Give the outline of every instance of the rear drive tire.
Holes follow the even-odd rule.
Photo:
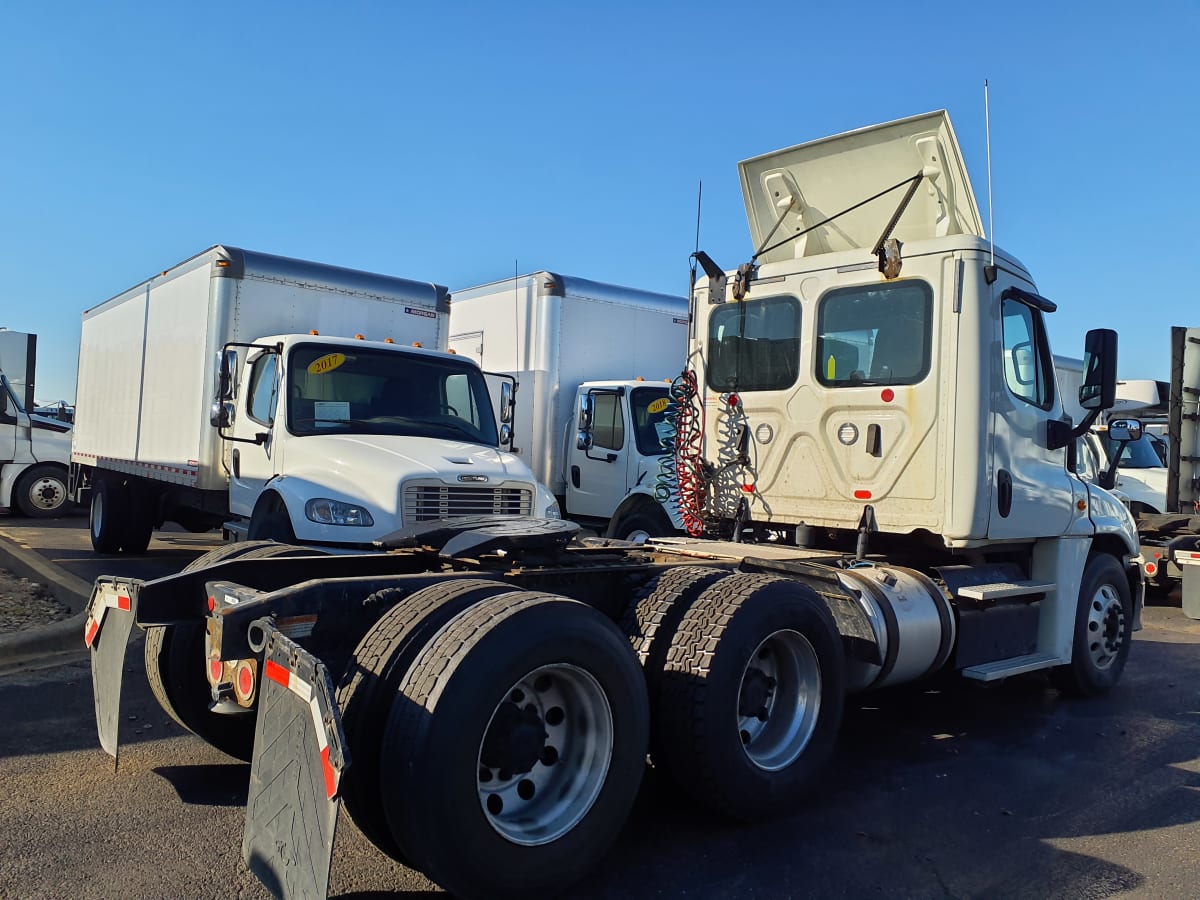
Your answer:
[[[515,592],[481,602],[454,617],[425,648],[402,681],[391,710],[383,742],[382,799],[391,831],[402,851],[438,883],[457,896],[523,897],[562,893],[603,856],[617,836],[633,804],[644,769],[648,726],[645,687],[635,656],[615,625],[595,609],[566,598],[528,592]]]
[[[59,467],[48,464],[38,464],[27,469],[18,478],[14,487],[14,499],[19,510],[26,516],[32,518],[52,518],[64,515],[69,506],[67,472]]]
[[[214,713],[210,708],[211,691],[205,672],[205,625],[203,621],[189,621],[163,626],[147,626],[144,653],[147,680],[158,703],[176,723],[231,756],[249,762],[252,753],[256,718],[254,712],[230,715]],[[237,558],[267,558],[279,556],[324,555],[322,551],[270,542],[244,542],[217,548],[193,560],[182,571],[192,571]]]
[[[95,553],[112,554],[119,552],[124,535],[122,522],[119,517],[119,510],[128,503],[128,493],[124,484],[112,479],[101,477],[92,482],[91,501],[89,513],[89,527],[92,545]]]
[[[1071,663],[1051,670],[1051,680],[1063,693],[1083,697],[1107,693],[1119,681],[1128,656],[1132,638],[1133,608],[1129,586],[1121,566],[1112,555],[1101,553],[1090,556],[1083,571],[1076,614]]]
[[[121,552],[134,555],[145,553],[152,537],[155,523],[155,498],[151,491],[135,483],[126,485],[125,492],[128,499],[127,511],[123,521],[124,531],[121,543]]]
[[[826,606],[812,590],[796,581],[774,576],[737,573],[720,580],[705,591],[685,613],[667,651],[657,709],[658,741],[653,762],[698,803],[738,819],[753,820],[794,808],[796,801],[807,791],[830,756],[840,727],[845,693],[845,661],[839,633]]]
[[[729,570],[698,566],[681,566],[667,570],[653,579],[633,598],[618,625],[628,638],[643,667],[651,709],[651,755],[657,758],[660,739],[656,710],[667,653],[683,617],[701,595],[716,582],[730,574]]]
[[[484,599],[514,590],[502,582],[477,579],[456,579],[420,589],[392,606],[361,639],[336,695],[353,763],[340,787],[347,810],[365,836],[381,850],[403,863],[407,862],[391,834],[378,789],[382,735],[396,687],[426,645],[443,625],[461,612]]]

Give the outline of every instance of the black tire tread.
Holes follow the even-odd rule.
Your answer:
[[[405,859],[389,830],[378,787],[378,769],[383,728],[386,723],[388,706],[381,704],[390,697],[387,688],[406,674],[407,668],[423,648],[411,645],[422,631],[434,631],[442,618],[448,619],[465,607],[486,597],[513,590],[511,585],[486,579],[455,579],[413,592],[390,608],[362,638],[336,691],[335,698],[354,763],[342,785],[342,794],[347,810],[363,834],[380,849],[404,863]]]
[[[791,579],[767,574],[738,573],[714,583],[685,613],[665,654],[663,673],[653,718],[659,723],[654,764],[663,767],[674,782],[702,804],[729,818],[744,819],[749,817],[746,810],[726,787],[726,773],[713,765],[713,756],[707,752],[707,740],[704,730],[709,699],[711,667],[721,639],[734,616],[756,592],[775,584],[796,584]],[[818,604],[819,612],[836,635],[836,627],[824,606]]]

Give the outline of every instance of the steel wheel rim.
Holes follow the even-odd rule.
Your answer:
[[[636,529],[627,534],[624,540],[639,544],[644,544],[650,539],[651,535],[646,529]]]
[[[91,528],[93,536],[99,536],[103,527],[104,505],[103,494],[97,491],[94,491],[91,508]]]
[[[1114,664],[1125,640],[1126,616],[1124,606],[1115,587],[1109,583],[1099,586],[1090,603],[1087,627],[1087,637],[1090,657],[1097,669],[1108,669]]]
[[[592,808],[606,780],[613,754],[614,731],[611,707],[603,688],[591,673],[570,664],[554,664],[536,668],[510,687],[491,715],[477,758],[477,790],[483,812],[492,828],[504,838],[519,845],[536,846],[553,842],[574,828]],[[536,759],[527,771],[521,771],[530,761],[536,750]]]
[[[48,476],[44,476],[31,485],[29,492],[29,499],[31,503],[39,508],[47,511],[56,509],[63,504],[66,494],[65,486],[57,479]]]
[[[739,687],[737,727],[743,750],[752,764],[765,771],[779,771],[792,763],[803,753],[815,730],[820,710],[822,680],[819,660],[815,650],[806,637],[797,631],[786,629],[774,632],[760,643],[745,667]]]

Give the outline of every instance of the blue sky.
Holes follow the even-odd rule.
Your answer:
[[[1200,325],[1200,293],[1188,265],[1197,260],[1200,4],[1193,0],[1134,4],[706,3],[224,3],[22,3],[0,2],[0,256],[5,274],[0,326],[39,333],[38,398],[72,400],[81,311],[216,243],[443,283],[453,290],[541,268],[664,292],[683,294],[694,240],[697,184],[705,185],[700,245],[728,269],[747,259],[752,249],[737,179],[738,160],[838,132],[939,108],[949,109],[986,220],[986,167],[982,82],[989,78],[996,240],[1030,267],[1042,292],[1060,303],[1050,325],[1056,353],[1079,356],[1087,327],[1117,328],[1122,378],[1167,378],[1169,326]]]

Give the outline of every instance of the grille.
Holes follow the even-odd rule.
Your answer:
[[[490,515],[531,515],[532,491],[527,488],[501,487],[464,487],[441,485],[410,485],[405,487],[403,508],[405,524],[461,516]]]

